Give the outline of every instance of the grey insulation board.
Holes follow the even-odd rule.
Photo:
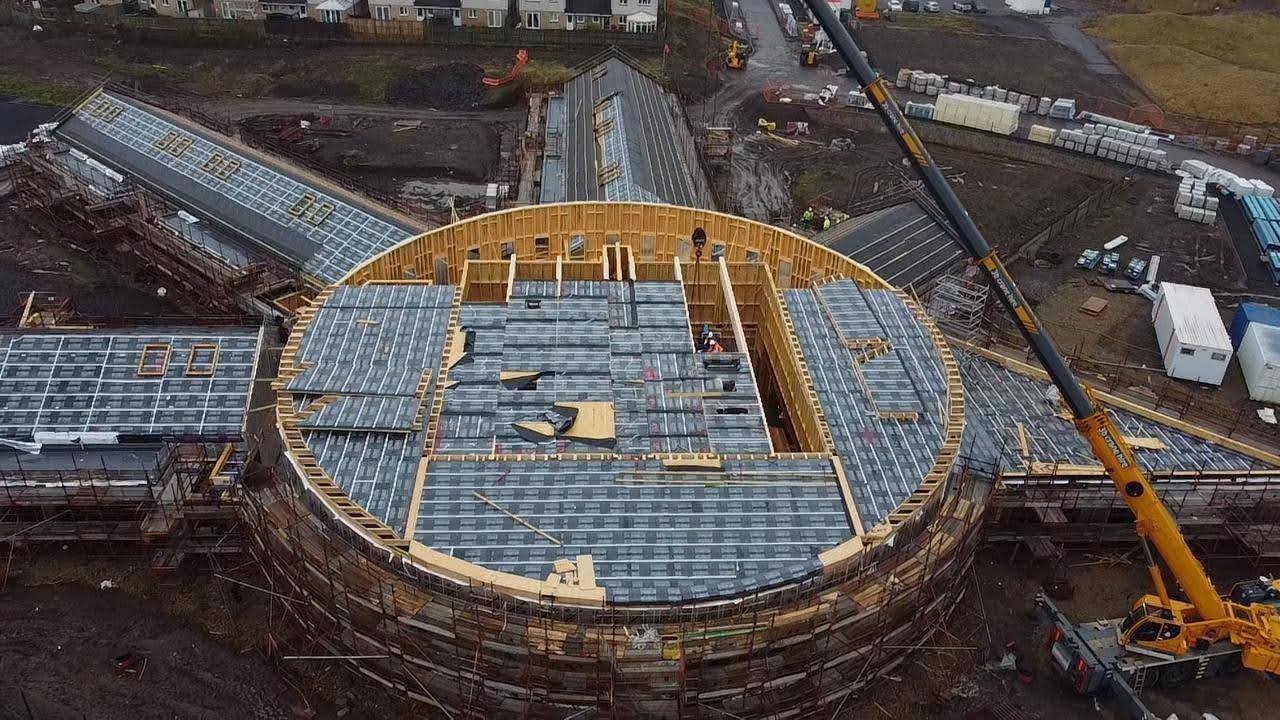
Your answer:
[[[938,349],[918,333],[883,328],[858,288],[840,281],[823,287],[828,297],[861,314],[848,329],[869,333],[879,327],[879,331],[862,339],[886,340],[894,350],[861,366],[854,355],[859,352],[843,346],[831,318],[832,301],[823,309],[813,289],[785,289],[784,296],[818,399],[849,480],[850,489],[864,525],[869,527],[883,519],[915,490],[934,464],[944,439],[947,386]],[[882,399],[887,406],[879,410],[903,409],[919,412],[916,420],[881,419],[875,410]],[[856,315],[845,313],[842,322],[854,322]]]
[[[113,432],[138,435],[222,437],[240,435],[259,349],[259,328],[138,328],[84,331],[0,331],[0,438],[29,439],[37,432]],[[215,345],[218,356],[211,376],[187,374],[188,359],[195,345]],[[139,375],[139,366],[147,344],[168,348],[167,362],[160,376]]]
[[[416,396],[425,372],[428,382],[432,381],[440,364],[449,320],[454,289],[448,286],[411,286],[417,290],[408,297],[401,286],[379,285],[362,287],[357,301],[355,294],[343,293],[336,295],[317,311],[302,339],[295,360],[304,370],[290,381],[287,387],[291,392],[309,394],[385,395]],[[392,305],[396,298],[409,304],[403,307]]]
[[[534,442],[515,432],[514,422],[541,420],[557,401],[612,401],[615,411],[616,451],[624,453],[679,452],[768,452],[772,446],[746,355],[722,354],[722,358],[740,358],[739,369],[709,370],[702,365],[705,356],[695,352],[681,284],[668,282],[566,281],[558,288],[550,281],[517,281],[509,305],[463,305],[459,323],[475,330],[472,362],[451,368],[449,379],[458,383],[446,392],[436,451],[442,453],[596,452],[600,449],[558,439]],[[531,389],[513,389],[501,385],[501,371],[545,372]],[[724,391],[724,379],[737,385],[729,397],[706,401],[696,394]],[[743,414],[717,414],[717,408],[745,408]],[[539,300],[533,308],[525,301]]]
[[[941,275],[964,265],[966,254],[947,229],[913,200],[852,218],[837,224],[830,230],[819,234],[815,240],[867,267],[895,287],[913,286],[920,292]]]
[[[966,392],[966,452],[987,461],[1000,461],[1003,467],[1014,470],[1025,470],[1027,460],[1092,465],[1098,463],[1089,448],[1070,423],[1056,416],[1058,405],[1051,399],[1050,384],[1026,377],[966,351],[955,350]],[[1122,433],[1129,436],[1158,438],[1168,446],[1168,450],[1138,450],[1135,457],[1146,470],[1243,470],[1268,468],[1265,464],[1249,457],[1125,411],[1111,410],[1110,414]],[[1023,458],[1016,432],[1019,421],[1024,425],[1031,451],[1028,458]]]
[[[298,425],[306,429],[333,429],[399,431],[408,432],[412,429],[422,402],[420,398],[409,396],[342,396],[306,417]]]
[[[544,580],[556,560],[591,553],[598,582],[618,602],[669,602],[754,591],[821,571],[817,554],[852,536],[831,464],[824,459],[786,458],[727,462],[720,481],[751,480],[764,484],[704,484],[706,473],[665,473],[656,460],[575,460],[507,461],[434,459],[429,466],[414,538],[441,551],[492,569]],[[474,496],[476,491],[564,543],[556,545]],[[659,475],[672,482],[652,482]]]
[[[683,148],[694,146],[692,135],[669,95],[657,83],[619,58],[612,58],[577,75],[565,85],[564,96],[566,122],[561,138],[548,137],[548,142],[563,143],[565,201],[635,200],[701,208],[707,204],[698,188],[706,182],[695,182],[692,173],[702,170],[686,162]],[[600,168],[617,167],[617,176],[601,184]]]
[[[347,493],[349,497],[398,533],[405,531],[418,464],[422,457],[425,433],[419,432],[402,433],[355,431],[304,431],[304,438],[324,472]]]

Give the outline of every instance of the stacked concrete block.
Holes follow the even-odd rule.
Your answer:
[[[1058,131],[1052,128],[1039,125],[1031,125],[1028,137],[1032,142],[1045,144],[1049,144],[1062,147],[1057,140],[1056,136]]]
[[[1191,177],[1217,186],[1220,193],[1241,198],[1257,195],[1270,196],[1274,193],[1274,189],[1268,184],[1261,180],[1244,178],[1234,173],[1198,160],[1184,160],[1178,169],[1184,174]]]
[[[904,108],[904,112],[907,116],[917,118],[932,120],[935,118],[935,105],[930,103],[925,103],[907,102]]]
[[[1219,199],[1211,195],[1208,188],[1208,181],[1192,177],[1185,177],[1181,180],[1174,204],[1177,217],[1184,219],[1211,225],[1216,219]]]

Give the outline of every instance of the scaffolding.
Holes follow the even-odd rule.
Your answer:
[[[126,246],[148,266],[164,276],[164,283],[203,298],[214,312],[226,313],[245,310],[258,314],[263,309],[257,298],[270,300],[307,286],[298,272],[269,257],[244,258],[240,252],[190,223],[173,220],[186,213],[159,195],[78,154],[64,142],[54,138],[30,144],[29,150],[4,170],[22,209],[40,214],[64,232],[105,255],[113,252],[127,238]]]
[[[514,600],[481,583],[463,584],[432,573],[339,521],[283,459],[267,482],[246,492],[244,510],[254,553],[292,616],[315,642],[355,671],[402,695],[435,707],[454,719],[500,717],[559,718],[576,713],[598,717],[703,717],[709,710],[740,718],[827,718],[856,704],[855,692],[905,659],[909,648],[924,641],[956,607],[975,548],[993,468],[962,465],[936,499],[897,529],[895,542],[870,549],[837,572],[822,572],[776,589],[728,602],[583,608],[556,603]]]
[[[148,549],[154,570],[174,570],[187,554],[235,554],[245,551],[236,521],[240,482],[245,456],[243,445],[236,442],[168,442],[130,449],[139,459],[137,466],[123,466],[99,454],[94,463],[85,461],[95,453],[80,448],[65,452],[53,450],[26,460],[23,453],[14,449],[0,467],[0,541],[18,545],[48,542],[105,543],[108,549]]]
[[[936,281],[931,290],[927,304],[927,312],[933,320],[948,336],[969,343],[980,342],[983,333],[982,322],[988,299],[989,289],[985,283],[966,279],[956,274],[947,274]]]

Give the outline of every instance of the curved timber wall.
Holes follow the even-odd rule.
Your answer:
[[[479,569],[440,562],[440,553],[408,543],[349,501],[309,457],[286,393],[276,404],[283,451],[274,459],[275,481],[248,493],[247,511],[257,554],[297,620],[336,655],[362,657],[346,663],[395,692],[442,710],[423,714],[462,718],[671,717],[828,718],[864,683],[891,668],[954,607],[977,535],[984,494],[956,463],[964,402],[957,389],[951,408],[954,435],[921,487],[874,536],[855,538],[824,555],[824,571],[754,595],[681,606],[620,606],[532,596]],[[689,259],[692,228],[708,232],[707,254],[768,266],[779,287],[801,287],[820,277],[850,277],[866,287],[886,288],[884,281],[848,259],[797,235],[751,221],[707,211],[632,203],[543,205],[481,216],[407,241],[349,274],[344,284],[415,281],[461,284],[469,260],[492,261],[509,257],[600,262],[606,248],[621,242],[643,263]],[[310,316],[304,311],[290,345],[294,350]],[[941,335],[919,314],[941,344]]]

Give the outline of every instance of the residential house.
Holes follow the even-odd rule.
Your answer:
[[[414,0],[369,0],[369,7],[370,15],[374,20],[387,21],[417,22],[422,19],[417,14],[414,4]]]
[[[610,6],[612,17],[612,28],[629,32],[656,32],[660,3],[656,0],[611,0]]]
[[[261,13],[265,16],[282,16],[298,18],[302,18],[307,17],[307,5],[306,0],[260,0]]]
[[[318,21],[328,23],[344,23],[350,17],[369,17],[367,0],[307,0],[307,7],[306,16]]]
[[[507,19],[513,4],[508,0],[462,0],[463,13],[462,24],[466,26],[498,28],[507,25]]]
[[[517,6],[519,13],[519,23],[524,29],[539,30],[559,30],[566,29],[564,14],[567,0],[517,0]]]
[[[152,6],[158,15],[170,17],[191,18],[204,17],[202,4],[197,0],[154,0]]]
[[[223,19],[229,19],[248,20],[261,19],[265,13],[263,4],[255,0],[215,0],[214,5],[216,17]]]
[[[463,17],[462,0],[414,0],[415,18],[424,22],[444,24],[455,26],[461,26]]]
[[[488,27],[503,27],[506,23],[510,5],[508,0],[368,0],[370,17],[376,20],[385,21],[429,22],[459,26]]]
[[[612,17],[611,0],[566,0],[566,20],[564,28],[568,30],[583,29],[609,29]]]

